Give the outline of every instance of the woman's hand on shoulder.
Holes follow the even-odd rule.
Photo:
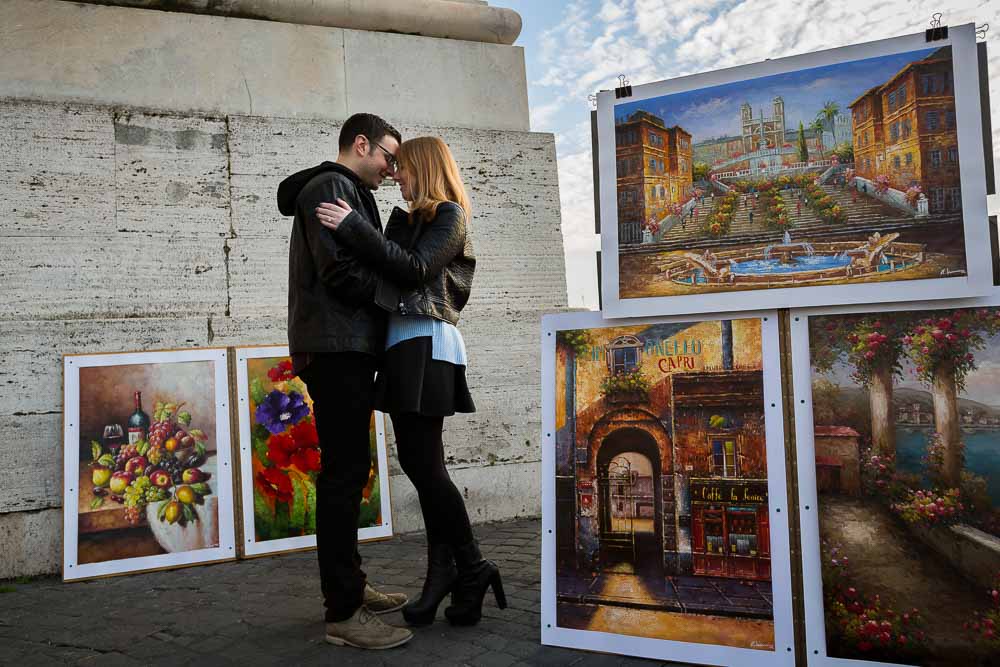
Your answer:
[[[336,203],[332,203],[322,202],[315,210],[317,219],[321,224],[330,229],[335,231],[343,221],[352,211],[349,205],[343,199],[338,198]]]

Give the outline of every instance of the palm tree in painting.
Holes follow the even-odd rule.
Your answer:
[[[820,151],[821,160],[825,153],[825,148],[822,140],[822,136],[825,129],[825,124],[821,116],[813,120],[809,126],[809,129],[812,130],[817,138],[818,147]]]
[[[817,120],[819,120],[823,126],[828,126],[834,140],[833,143],[836,144],[835,121],[840,112],[838,104],[832,100],[828,100],[817,115]],[[820,138],[822,146],[822,130],[820,130]]]

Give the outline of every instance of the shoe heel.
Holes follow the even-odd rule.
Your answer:
[[[505,609],[507,606],[507,600],[499,572],[498,570],[491,578],[489,582],[492,589],[497,605],[499,609]]]

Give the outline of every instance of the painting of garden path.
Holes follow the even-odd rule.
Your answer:
[[[827,650],[828,656],[914,665],[992,665],[1000,649],[996,626],[1000,625],[1000,355],[1000,307],[987,307],[820,316],[809,319],[815,453]]]
[[[791,287],[899,281],[967,275],[951,46],[944,46],[793,71],[616,105],[614,109],[620,298],[656,297]]]

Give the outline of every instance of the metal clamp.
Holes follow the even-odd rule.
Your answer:
[[[981,40],[985,40],[989,27],[989,23],[985,23],[980,26],[976,26],[976,32],[975,32],[977,39]]]
[[[587,97],[591,110],[597,110],[597,94],[591,94]]]
[[[927,42],[943,40],[948,38],[948,26],[941,26],[941,20],[943,15],[940,11],[933,14],[929,23],[931,27],[925,31],[925,37]]]
[[[632,88],[629,81],[624,74],[618,75],[619,86],[615,88],[616,99],[626,98],[632,96]]]

